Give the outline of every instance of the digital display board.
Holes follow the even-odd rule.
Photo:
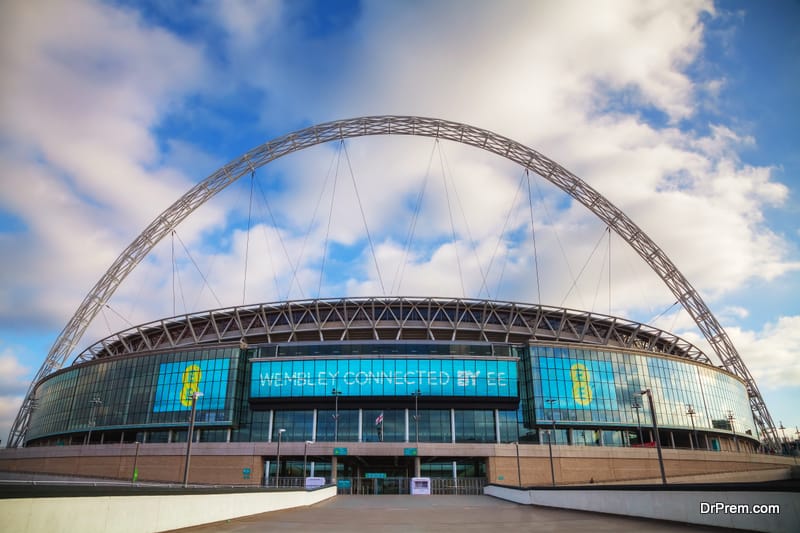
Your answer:
[[[417,391],[426,396],[518,397],[517,360],[447,359],[395,359],[336,359],[256,361],[252,363],[250,397],[257,398],[330,396],[334,388],[346,396],[407,396]]]
[[[599,361],[553,357],[539,357],[539,370],[541,377],[542,397],[556,399],[556,408],[567,409],[617,409],[616,391],[614,385],[614,375],[611,363],[606,361]]]
[[[197,402],[197,410],[217,410],[224,409],[227,390],[230,361],[226,359],[205,360],[163,363],[159,367],[157,387],[153,408],[153,412],[189,411],[192,407],[192,395],[196,392],[202,393]]]

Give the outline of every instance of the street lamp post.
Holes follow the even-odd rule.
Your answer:
[[[667,484],[665,472],[661,446],[656,414],[653,401],[652,393],[650,389],[645,389],[640,392],[641,395],[647,395],[652,418],[659,464],[662,481],[663,484]]]
[[[280,459],[280,450],[282,439],[282,434],[287,430],[281,427],[278,431],[278,441],[276,459],[276,487],[279,487],[280,481],[281,464]]]
[[[554,413],[552,405],[556,400],[554,399],[549,399],[544,401],[550,408],[551,413],[552,431],[548,430],[548,441],[549,455],[551,474],[551,481],[553,486],[557,485],[555,481],[554,466],[552,448],[552,439],[555,432],[555,426]]]
[[[782,430],[783,436],[783,441],[782,450],[783,454],[786,454],[788,449],[787,438],[786,439],[785,429],[786,429],[782,423],[782,421],[779,422],[780,425],[778,429]]]
[[[415,426],[415,430],[416,438],[415,440],[418,444],[419,440],[419,423],[418,402],[420,395],[421,397],[421,392],[419,389],[415,392],[411,394],[414,396],[415,402],[415,412],[414,416]]]
[[[135,457],[133,465],[132,476],[132,481],[130,482],[134,483],[137,481],[138,477],[137,465],[138,461],[140,442],[136,441]]]
[[[736,448],[737,453],[740,451],[738,442],[738,438],[734,427],[734,423],[735,417],[732,411],[728,410],[727,414],[727,418],[729,422],[730,428],[733,434],[734,441]]]
[[[335,424],[334,431],[334,442],[338,442],[338,422],[339,418],[338,405],[338,399],[342,392],[333,387],[331,393],[335,398],[335,412],[333,416]]]
[[[516,448],[516,458],[517,462],[518,478],[518,486],[522,488],[521,475],[520,457],[519,450],[519,443],[518,441],[514,443]]]
[[[93,428],[96,424],[96,410],[103,402],[99,396],[94,396],[89,402],[91,406],[90,411],[90,415],[88,423],[89,427],[87,439],[87,444],[91,444],[91,436]]]
[[[304,461],[303,472],[303,476],[304,480],[306,478],[307,456],[308,445],[310,444],[314,444],[314,441],[307,441],[309,440],[305,441],[304,450]]]
[[[643,436],[642,431],[639,410],[643,407],[635,399],[632,403],[632,408],[635,410],[637,419],[637,425],[639,437],[639,441],[638,443],[641,447],[643,444]]]
[[[696,414],[696,412],[691,404],[687,406],[686,414],[690,417],[692,428],[692,433],[694,436],[694,444],[690,435],[690,444],[692,449],[694,449],[695,445],[699,448],[699,440],[698,442],[694,421],[694,417]]]
[[[188,484],[190,461],[191,452],[196,414],[196,408],[198,399],[203,396],[203,392],[195,391],[192,395],[192,406],[187,436],[187,448],[185,462],[183,486],[187,489]]]

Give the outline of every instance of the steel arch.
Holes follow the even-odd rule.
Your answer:
[[[192,188],[150,223],[121,254],[86,296],[51,348],[45,361],[30,385],[10,432],[7,447],[16,447],[23,443],[32,407],[35,384],[64,364],[88,326],[125,278],[163,237],[167,235],[197,208],[241,177],[270,162],[290,153],[331,141],[362,136],[383,135],[408,135],[441,138],[480,148],[510,160],[540,175],[584,205],[628,243],[659,276],[694,320],[725,368],[746,381],[753,416],[763,435],[773,442],[778,442],[777,431],[755,382],[727,334],[694,288],[662,250],[624,213],[587,183],[544,155],[515,141],[487,130],[464,124],[439,119],[411,116],[370,116],[323,123],[284,135],[259,146],[224,166]]]

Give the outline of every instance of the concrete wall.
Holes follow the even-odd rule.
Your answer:
[[[32,472],[129,480],[136,460],[140,481],[182,482],[186,444],[141,444],[137,460],[135,444],[104,444],[106,445],[41,447],[0,450],[0,471],[15,472]],[[550,465],[547,445],[519,445],[521,481],[518,477],[515,444],[447,444],[425,443],[341,443],[336,445],[347,448],[350,456],[403,456],[405,447],[417,447],[419,457],[487,457],[487,474],[489,482],[510,485],[546,485],[550,483]],[[557,484],[637,482],[661,479],[655,449],[582,446],[553,446],[553,460]],[[278,443],[199,443],[193,445],[190,482],[205,484],[260,484],[263,479],[263,458],[274,459]],[[666,477],[671,480],[684,479],[694,481],[703,476],[752,472],[754,477],[735,478],[744,481],[758,479],[759,472],[791,467],[796,462],[792,458],[751,453],[720,452],[664,449]],[[283,442],[280,450],[283,457],[303,458],[304,442]],[[316,443],[307,447],[309,455],[332,456],[334,443]],[[250,469],[249,480],[243,474],[244,469]]]
[[[487,495],[519,503],[649,518],[695,524],[756,531],[783,533],[791,531],[800,531],[800,494],[791,492],[737,492],[671,491],[650,490],[646,491],[626,490],[553,490],[549,489],[523,490],[491,485],[484,488]],[[723,504],[769,505],[776,504],[780,506],[780,514],[743,514],[724,512],[700,514],[702,502],[710,504],[719,502]]]
[[[69,533],[77,531],[84,533],[102,532],[117,533],[140,533],[165,531],[283,509],[310,505],[336,496],[336,488],[332,486],[314,491],[272,492],[184,495],[47,498],[0,499],[0,530],[17,533]]]
[[[31,472],[100,478],[131,480],[135,462],[141,481],[170,482],[182,482],[186,448],[184,444],[140,444],[137,458],[136,444],[114,444],[82,446],[37,447],[0,450],[0,471],[15,472]],[[190,475],[190,483],[213,484],[242,484],[259,485],[263,478],[263,465],[261,457],[276,453],[275,447],[267,443],[241,443],[237,444],[209,443],[198,443],[193,445]],[[244,469],[249,469],[251,473],[247,480],[243,473]]]
[[[660,472],[656,449],[603,447],[553,446],[553,466],[557,485],[630,482],[641,483],[653,481],[660,482]],[[728,474],[741,481],[755,481],[787,478],[783,474],[774,475],[767,472],[788,471],[795,463],[794,458],[752,453],[718,452],[699,450],[663,449],[666,477],[673,482],[695,482],[702,479],[714,479],[714,476]],[[519,469],[517,464],[516,445],[496,445],[495,454],[488,459],[487,470],[489,482],[507,485],[549,485],[551,481],[550,458],[547,446],[529,445],[519,445]]]

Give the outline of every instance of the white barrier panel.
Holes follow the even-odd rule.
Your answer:
[[[800,531],[800,494],[791,492],[746,491],[618,490],[551,490],[547,489],[523,490],[493,485],[484,487],[484,494],[518,503],[640,517],[710,526],[768,532]]]
[[[84,533],[152,533],[210,523],[262,513],[315,504],[335,496],[336,488],[332,486],[312,491],[251,492],[216,494],[201,494],[81,497],[57,498],[24,498],[0,500],[0,514],[3,518],[0,528],[4,531],[23,533],[69,533],[77,531]]]

